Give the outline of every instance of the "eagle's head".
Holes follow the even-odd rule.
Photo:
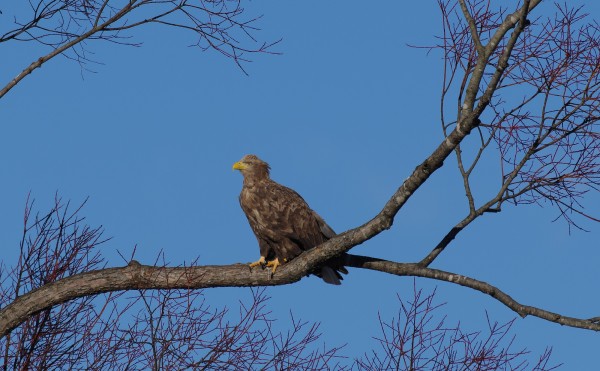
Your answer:
[[[244,156],[241,160],[233,164],[233,169],[238,170],[242,173],[245,179],[258,179],[269,178],[270,166],[265,162],[260,159],[255,155],[250,154]]]

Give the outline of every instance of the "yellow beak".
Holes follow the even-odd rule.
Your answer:
[[[247,165],[246,165],[240,161],[233,164],[233,170],[242,170],[246,169]]]

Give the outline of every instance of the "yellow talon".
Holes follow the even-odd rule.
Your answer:
[[[261,256],[259,260],[255,262],[249,264],[249,267],[251,268],[261,265],[259,266],[264,266],[266,261],[265,257]]]
[[[280,264],[278,258],[275,259],[271,261],[267,262],[266,266],[268,267],[272,267],[272,274],[274,274],[276,270],[276,269]]]

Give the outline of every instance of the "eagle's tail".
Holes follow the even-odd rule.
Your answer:
[[[327,261],[325,265],[321,267],[319,276],[327,283],[335,285],[340,285],[343,278],[342,274],[348,274],[348,270],[344,267],[343,263],[346,257],[345,252],[343,255],[333,258]]]
[[[347,254],[345,253],[340,256],[328,260],[322,268],[319,276],[327,283],[335,285],[340,285],[343,278],[342,274],[348,274],[347,270],[344,266]],[[337,235],[334,230],[328,225],[320,215],[313,211],[315,217],[322,233],[326,240],[332,238]]]
[[[321,269],[321,278],[327,283],[335,285],[340,285],[341,283],[341,279],[342,279],[341,275],[332,268],[328,266],[323,266]]]

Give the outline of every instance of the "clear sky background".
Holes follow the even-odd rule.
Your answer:
[[[112,240],[100,248],[111,265],[123,265],[116,250],[128,254],[137,243],[139,261],[150,265],[162,249],[173,266],[199,258],[202,265],[256,261],[259,249],[237,201],[243,178],[230,167],[245,154],[255,153],[271,164],[273,179],[298,191],[337,232],[353,228],[372,218],[406,177],[442,139],[439,121],[439,98],[442,69],[441,55],[410,47],[406,44],[431,45],[441,30],[440,13],[435,1],[384,1],[373,4],[355,1],[302,2],[257,1],[245,4],[249,15],[262,15],[258,37],[270,41],[284,38],[275,49],[283,55],[254,55],[245,76],[233,62],[213,52],[204,53],[188,46],[196,41],[191,34],[151,26],[134,32],[135,40],[145,42],[139,49],[92,41],[89,46],[99,64],[88,66],[96,72],[82,72],[77,64],[62,57],[51,61],[28,77],[0,101],[0,243],[3,259],[11,265],[17,256],[26,197],[30,191],[40,209],[49,206],[56,192],[77,204],[90,196],[83,213],[92,226],[103,225]],[[465,230],[433,266],[490,282],[523,303],[567,315],[586,318],[600,315],[600,250],[598,245],[600,225],[578,219],[591,232],[570,231],[551,207],[506,206],[502,213],[483,217]],[[378,313],[388,320],[398,311],[397,295],[410,300],[413,279],[352,269],[341,287],[327,286],[314,276],[288,286],[269,288],[270,308],[285,327],[291,310],[297,318],[320,322],[324,341],[332,347],[348,343],[345,353],[348,357],[371,350],[379,333]],[[414,196],[396,217],[394,227],[351,251],[406,263],[421,259],[468,210],[454,160],[449,160]],[[600,333],[559,326],[533,317],[515,321],[515,349],[526,346],[536,354],[553,345],[553,360],[568,370],[597,370]],[[486,309],[492,319],[503,322],[518,316],[485,294],[450,284],[419,279],[416,284],[428,291],[437,287],[437,302],[446,302],[447,324],[461,323],[466,330],[486,329]],[[47,49],[29,44],[3,44],[1,75],[3,85],[32,61],[47,53]],[[247,289],[207,289],[207,294],[214,305],[230,305],[248,296]],[[587,197],[588,210],[598,216],[600,199],[597,194]],[[600,5],[588,1],[584,9],[600,21]],[[481,172],[480,182],[497,182],[496,172]],[[4,23],[11,12],[4,5],[0,18]],[[542,4],[543,12],[551,12],[553,3]]]

